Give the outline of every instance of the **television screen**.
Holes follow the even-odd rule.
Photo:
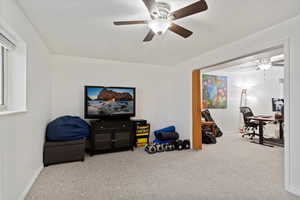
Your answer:
[[[272,98],[272,108],[273,112],[282,112],[282,111],[284,104],[284,99],[276,98]]]
[[[135,88],[113,87],[86,86],[85,89],[85,118],[90,118],[113,117],[124,116],[129,117],[135,115]]]

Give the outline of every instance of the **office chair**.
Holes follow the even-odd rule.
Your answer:
[[[240,107],[240,111],[243,115],[244,124],[244,128],[246,132],[246,133],[242,135],[242,137],[249,136],[251,140],[252,139],[256,136],[260,135],[255,132],[257,131],[259,124],[259,122],[254,120],[249,119],[248,117],[250,117],[254,116],[253,112],[252,112],[251,108],[247,107]]]

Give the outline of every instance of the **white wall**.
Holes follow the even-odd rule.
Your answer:
[[[274,67],[269,70],[265,72],[263,71],[244,72],[240,73],[234,73],[232,77],[232,82],[233,86],[238,88],[240,93],[236,94],[240,100],[240,96],[242,88],[247,88],[247,105],[253,110],[254,114],[274,115],[274,112],[272,110],[272,103],[271,98],[284,98],[284,91],[283,84],[279,80],[284,78],[284,68],[276,68]]]
[[[0,116],[0,132],[1,136],[0,145],[1,155],[0,162],[0,193],[0,199],[7,200],[11,200],[22,199],[32,183],[42,166],[42,149],[43,145],[45,128],[47,123],[50,118],[50,93],[51,89],[50,72],[51,56],[36,32],[30,23],[17,6],[13,0],[0,0],[0,17],[4,19],[11,28],[26,42],[27,48],[27,112],[9,115],[4,115]]]
[[[173,105],[174,100],[171,95],[174,91],[173,82],[174,71],[168,67],[129,63],[101,60],[84,58],[60,56],[54,56],[52,72],[52,118],[64,115],[78,115],[83,117],[84,111],[84,85],[105,86],[113,86],[136,87],[136,118],[140,118],[148,120],[151,124],[152,130],[174,124]]]
[[[240,70],[236,67],[236,71],[229,72],[224,69],[208,72],[203,71],[204,74],[227,76],[228,80],[228,105],[226,109],[210,109],[211,114],[223,132],[227,133],[231,132],[238,133],[240,126],[240,114],[239,109],[240,105],[240,101],[242,89],[247,89],[247,104],[252,110],[255,115],[263,114],[264,115],[274,115],[274,112],[272,112],[272,98],[283,98],[283,84],[278,80],[284,77],[284,68],[273,67],[269,70],[265,72],[252,70],[250,71]],[[266,134],[275,136],[275,132],[278,127],[276,126],[268,125],[266,130]]]
[[[252,53],[254,53],[266,48],[272,47],[289,41],[289,46],[290,56],[286,58],[290,63],[290,71],[287,75],[285,85],[287,88],[290,84],[290,90],[284,90],[290,92],[290,98],[287,103],[285,108],[290,109],[290,115],[285,117],[290,126],[289,126],[290,138],[288,134],[285,135],[285,141],[290,144],[289,149],[285,148],[285,154],[286,164],[285,168],[286,172],[286,189],[294,193],[300,194],[300,159],[298,155],[300,154],[300,136],[298,133],[297,119],[300,112],[300,104],[296,103],[300,101],[300,93],[296,86],[300,84],[299,76],[300,76],[300,25],[300,16],[298,16],[285,22],[230,44],[204,54],[198,57],[178,65],[178,74],[180,74],[182,81],[180,85],[184,88],[180,89],[186,92],[181,94],[181,98],[177,98],[177,104],[182,105],[178,110],[178,126],[185,132],[192,134],[192,113],[191,96],[192,92],[191,85],[192,85],[191,76],[192,70],[212,65]]]

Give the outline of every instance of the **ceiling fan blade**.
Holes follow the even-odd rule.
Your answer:
[[[272,64],[272,67],[284,67],[284,64]]]
[[[152,19],[154,18],[153,15],[159,15],[159,11],[156,5],[156,1],[154,0],[143,0],[144,3],[147,8]]]
[[[140,20],[138,21],[116,21],[112,23],[115,25],[131,25],[142,24],[146,24],[149,22],[145,20]]]
[[[271,63],[278,64],[285,62],[285,60],[283,59],[281,60],[274,61]]]
[[[155,34],[151,29],[143,41],[146,42],[148,42],[152,40]]]
[[[176,24],[172,23],[172,24],[169,29],[171,31],[185,38],[187,38],[193,34],[194,33]]]
[[[208,9],[208,6],[205,0],[200,0],[195,3],[183,8],[173,12],[171,15],[173,15],[173,20],[175,20],[192,15],[206,10]]]

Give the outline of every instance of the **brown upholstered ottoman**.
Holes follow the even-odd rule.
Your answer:
[[[47,165],[62,163],[76,161],[84,161],[85,151],[85,139],[81,139],[83,140],[69,141],[46,141],[44,147],[44,153],[43,158],[44,162],[44,166],[49,166]]]

